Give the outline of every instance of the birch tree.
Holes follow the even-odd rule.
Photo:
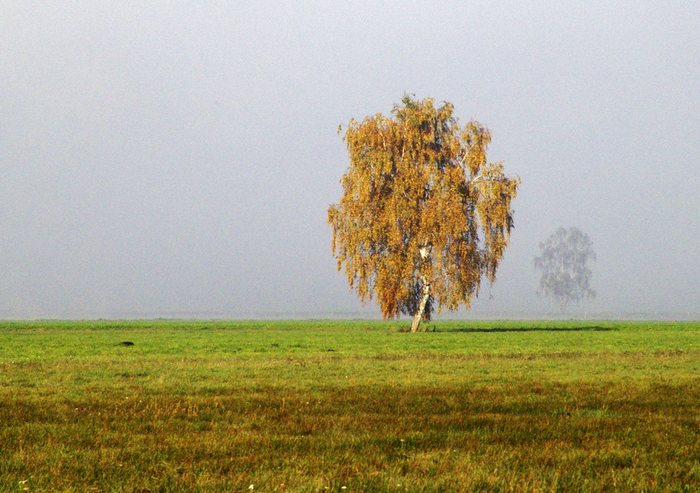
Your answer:
[[[341,181],[343,192],[339,202],[328,209],[328,221],[332,228],[332,251],[339,271],[344,269],[349,284],[364,302],[376,298],[385,319],[398,317],[402,313],[413,317],[411,332],[419,332],[421,320],[429,320],[434,311],[455,310],[461,304],[470,307],[473,297],[477,296],[483,277],[493,283],[513,227],[512,201],[516,194],[520,179],[505,176],[503,162],[487,162],[487,149],[491,139],[491,133],[475,120],[461,126],[449,101],[437,106],[432,98],[420,100],[406,95],[400,104],[394,106],[390,116],[380,114],[350,121],[344,136],[349,156],[349,166]]]
[[[543,242],[539,246],[541,254],[534,259],[535,266],[541,273],[538,294],[548,298],[559,304],[560,310],[563,314],[570,303],[577,303],[586,298],[593,298],[595,293],[590,286],[592,272],[588,264],[596,259],[591,240],[586,234],[576,228],[566,228],[560,227]]]

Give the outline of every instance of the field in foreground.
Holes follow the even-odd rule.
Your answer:
[[[429,325],[436,331],[414,335],[398,332],[396,322],[154,322],[0,322],[0,491],[658,491],[700,491],[700,323],[580,322],[443,322]]]

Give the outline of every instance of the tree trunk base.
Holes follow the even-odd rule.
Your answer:
[[[415,333],[419,331],[420,324],[422,316],[422,314],[418,313],[416,313],[413,318],[410,331],[411,333]]]
[[[418,310],[414,315],[411,327],[411,333],[415,333],[420,331],[420,324],[423,317],[425,313],[425,309],[430,296],[429,285],[425,284],[423,291],[423,294]]]

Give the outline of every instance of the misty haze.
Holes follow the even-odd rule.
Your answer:
[[[348,287],[331,254],[326,209],[340,197],[340,178],[348,167],[348,155],[337,128],[352,119],[386,112],[407,93],[452,102],[461,123],[475,117],[493,133],[489,156],[523,181],[513,205],[515,227],[493,287],[485,283],[471,311],[445,312],[450,317],[536,317],[558,312],[556,306],[537,296],[538,276],[532,265],[540,242],[558,227],[577,227],[588,234],[597,254],[591,283],[598,296],[571,308],[577,316],[697,317],[700,288],[700,177],[696,163],[700,152],[700,13],[692,2],[667,9],[644,3],[505,5],[453,2],[399,6],[276,3],[124,4],[6,2],[0,10],[1,139],[0,144],[0,318],[72,317],[380,317],[375,303],[362,304]]]

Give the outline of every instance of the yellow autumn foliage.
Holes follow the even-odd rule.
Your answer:
[[[391,318],[403,313],[427,320],[435,309],[456,309],[461,303],[469,307],[473,297],[478,294],[482,276],[493,282],[513,225],[511,203],[517,192],[519,179],[504,176],[503,163],[488,163],[487,149],[491,139],[490,132],[476,121],[471,121],[461,128],[450,102],[437,107],[432,98],[419,100],[406,95],[400,105],[395,105],[390,118],[379,113],[361,121],[351,120],[344,136],[350,159],[349,167],[341,181],[343,192],[339,202],[328,209],[328,221],[332,228],[332,251],[337,260],[338,270],[344,269],[349,283],[363,301],[376,297],[385,318]]]

